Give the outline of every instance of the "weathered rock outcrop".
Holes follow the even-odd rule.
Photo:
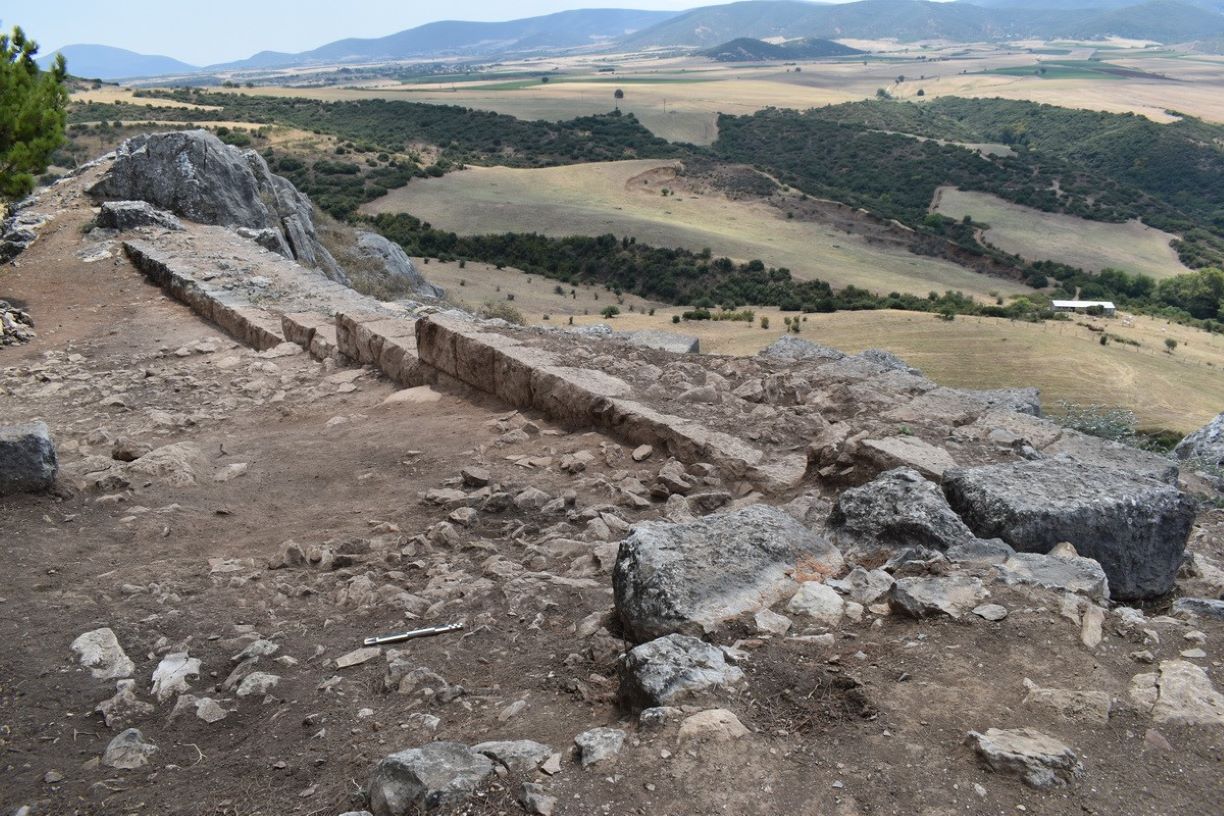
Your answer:
[[[809,572],[835,574],[842,565],[842,556],[834,546],[778,508],[758,505],[684,524],[645,522],[621,543],[613,578],[616,607],[626,634],[639,642],[673,633],[696,635],[715,629],[721,622],[775,603],[796,588],[791,573],[799,566]]]
[[[4,300],[0,300],[0,346],[27,342],[35,336],[32,317],[25,311]]]
[[[0,426],[0,496],[47,489],[53,485],[58,471],[58,462],[55,448],[47,425],[42,422],[31,422],[7,426]]]
[[[237,233],[304,266],[322,271],[330,279],[347,285],[351,279],[319,239],[312,202],[288,180],[272,173],[264,159],[254,151],[242,151],[227,145],[205,130],[141,135],[125,142],[117,151],[112,166],[88,192],[106,201],[99,224],[120,229],[149,225],[175,229],[177,223],[156,207],[198,223],[232,227]],[[444,291],[427,283],[402,249],[378,234],[359,233],[351,250],[353,261],[400,285],[406,283],[416,295],[438,298]]]
[[[1200,460],[1216,465],[1224,464],[1224,413],[1221,413],[1200,429],[1186,436],[1174,449],[1175,454],[1179,460]]]
[[[980,538],[1001,538],[1020,552],[1047,553],[1060,542],[1070,542],[1080,555],[1099,561],[1108,577],[1111,596],[1123,600],[1158,597],[1172,590],[1195,514],[1194,502],[1172,485],[1134,474],[1058,459],[953,470],[946,475],[943,487],[952,507]]]
[[[662,331],[644,330],[625,333],[619,335],[632,345],[677,353],[700,353],[700,342],[698,337]]]
[[[108,200],[143,201],[197,223],[255,230],[273,229],[280,238],[276,251],[311,268],[318,268],[334,280],[346,279],[329,252],[318,241],[311,201],[284,178],[274,175],[258,153],[230,147],[208,131],[196,130],[144,135],[132,138],[118,148],[113,165],[88,192],[95,197]]]

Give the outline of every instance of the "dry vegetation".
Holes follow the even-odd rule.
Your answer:
[[[990,194],[942,188],[936,193],[933,210],[958,220],[967,215],[977,222],[989,225],[983,236],[987,242],[1005,251],[1034,261],[1053,260],[1092,271],[1109,267],[1145,274],[1160,279],[1190,271],[1180,261],[1169,243],[1177,237],[1135,221],[1119,224],[1092,221],[1071,216],[1044,212],[1008,202]]]

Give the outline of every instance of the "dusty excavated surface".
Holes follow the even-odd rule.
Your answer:
[[[497,739],[535,739],[562,754],[558,772],[497,777],[460,809],[472,814],[522,813],[514,798],[524,778],[557,797],[556,814],[997,813],[1198,813],[1223,796],[1224,726],[1160,722],[1130,695],[1132,679],[1191,649],[1218,689],[1222,623],[1149,616],[1138,626],[1109,611],[1095,649],[1082,640],[1084,606],[1042,589],[1004,586],[990,567],[966,567],[1010,613],[998,623],[977,616],[915,620],[877,608],[829,627],[792,615],[788,635],[760,636],[749,616],[709,636],[719,646],[738,644],[746,689],[721,701],[750,731],[727,743],[683,741],[676,723],[652,730],[617,702],[616,657],[625,649],[612,618],[611,568],[624,526],[670,513],[662,502],[626,503],[624,484],[652,484],[667,460],[662,450],[637,463],[613,436],[554,424],[538,413],[519,414],[480,390],[419,390],[385,405],[399,387],[374,371],[277,347],[262,353],[246,348],[152,285],[113,245],[109,258],[85,262],[99,247],[81,231],[91,214],[80,207],[56,214],[33,247],[0,274],[0,296],[30,308],[40,329],[33,342],[0,350],[0,413],[6,422],[42,419],[53,429],[65,475],[57,493],[15,497],[0,504],[0,613],[0,812],[210,814],[337,814],[364,806],[360,792],[381,757],[441,738],[469,745]],[[673,409],[772,455],[804,455],[803,406],[769,405],[778,415],[730,424],[733,403],[679,405],[625,367],[640,362],[666,369],[675,357],[541,336],[542,350],[568,355],[558,363],[621,378],[650,410]],[[996,427],[975,414],[967,421],[882,416],[913,403],[894,394],[933,393],[928,386],[876,388],[899,375],[874,373],[851,382],[822,365],[810,377],[832,385],[822,413],[878,433],[905,423],[910,434],[947,448],[961,465],[1015,455],[969,441]],[[1087,777],[1074,787],[1044,793],[986,769],[963,739],[968,732],[1025,727],[1062,741],[1082,759]],[[149,708],[108,726],[93,709],[116,692],[77,663],[69,646],[81,633],[110,627],[135,665],[135,694]],[[343,669],[334,663],[372,633],[464,621],[466,632],[403,645],[409,664],[440,676],[405,694],[385,691],[386,655]],[[203,664],[188,693],[216,700],[229,714],[212,724],[150,695],[151,676],[165,654],[185,651]],[[1202,513],[1192,544],[1197,566],[1183,589],[1215,598],[1224,587],[1219,512]],[[513,495],[532,487],[570,506],[478,509],[468,527],[446,519],[478,489],[479,469]],[[189,483],[182,468],[149,472],[110,459],[117,438],[130,447],[194,444]],[[252,668],[281,677],[266,694],[241,697],[224,685],[237,655],[259,637],[279,647]],[[599,725],[624,728],[629,736],[615,760],[583,769],[571,752],[573,737]],[[1061,712],[1025,686],[1026,677],[1043,689],[1100,692],[1113,701],[1107,722]],[[98,764],[110,740],[132,725],[160,749],[143,769],[121,770]],[[762,373],[796,374],[764,362],[684,358],[737,384]],[[762,499],[734,476],[710,471],[699,489]],[[280,565],[290,539],[323,561]],[[696,370],[672,368],[695,387]]]

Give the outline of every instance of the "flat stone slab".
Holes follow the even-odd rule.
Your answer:
[[[1053,590],[1077,593],[1101,603],[1109,601],[1109,587],[1108,580],[1100,564],[1092,559],[1073,556],[1058,556],[1033,553],[1016,553],[1008,558],[999,568],[1002,579],[1009,585],[1022,584],[1034,585]]]
[[[843,562],[840,552],[823,537],[809,530],[781,509],[762,504],[681,524],[643,522],[621,544],[613,576],[616,608],[627,634],[639,642],[674,633],[698,635],[715,629],[726,620],[770,606],[793,593],[797,585],[792,576],[796,569],[832,575],[840,571]]]
[[[1025,784],[1038,789],[1049,789],[1067,786],[1079,781],[1084,775],[1084,768],[1074,751],[1061,742],[1038,731],[1027,728],[1003,730],[992,728],[983,733],[970,732],[967,739],[988,767],[995,772],[1019,777]]]

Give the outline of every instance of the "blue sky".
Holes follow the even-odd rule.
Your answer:
[[[681,10],[730,0],[513,0],[449,0],[443,3],[414,0],[295,0],[291,2],[212,0],[198,4],[168,0],[4,0],[0,21],[5,28],[20,24],[40,45],[43,54],[67,44],[96,43],[169,56],[200,65],[245,58],[261,50],[302,51],[345,37],[377,37],[440,19],[497,21],[545,14],[572,8],[607,7]]]

